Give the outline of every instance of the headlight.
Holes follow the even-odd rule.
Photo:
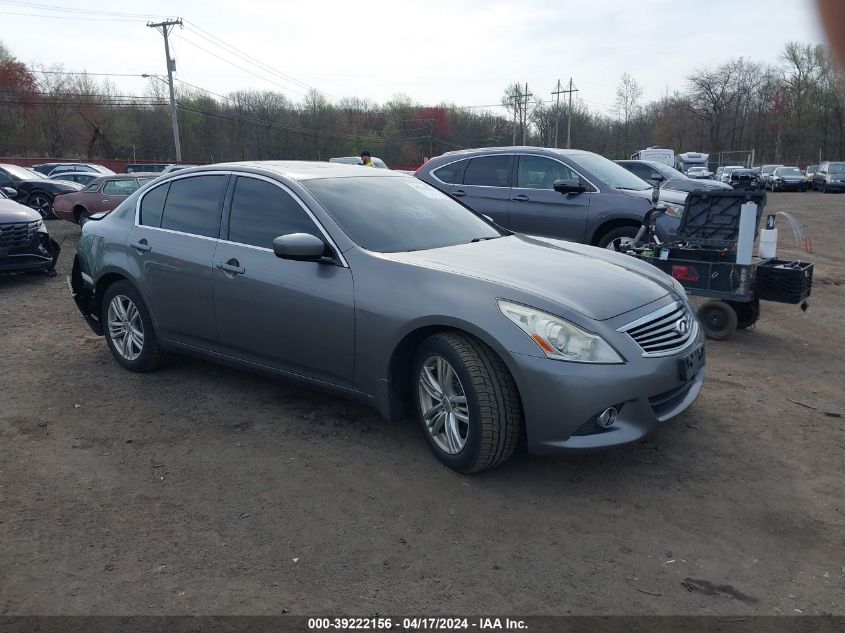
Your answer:
[[[548,358],[574,362],[611,364],[624,363],[624,359],[600,336],[586,331],[562,318],[528,307],[499,299],[497,303],[502,314],[524,331],[540,348]]]
[[[673,277],[671,277],[673,284],[674,289],[680,294],[682,298],[686,299],[687,294],[685,289],[679,281]]]
[[[46,230],[45,225],[43,219],[39,219],[37,222],[36,227],[36,231],[41,231]]]
[[[683,214],[683,205],[680,206],[673,204],[662,202],[655,205],[660,209],[665,209],[665,214],[671,217],[680,219]]]

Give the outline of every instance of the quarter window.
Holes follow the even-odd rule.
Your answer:
[[[170,183],[166,183],[153,189],[146,194],[141,201],[140,216],[139,221],[141,225],[156,227],[160,227],[164,207],[170,185]]]
[[[165,205],[161,224],[161,228],[208,237],[217,237],[219,233],[221,199],[228,177],[223,175],[204,175],[178,179],[171,182]]]
[[[464,175],[464,180],[463,184],[468,185],[503,187],[510,187],[510,174],[512,162],[512,156],[508,155],[496,155],[471,159]]]
[[[467,160],[461,160],[444,166],[432,171],[433,175],[443,182],[451,184],[461,184],[463,180],[464,172],[469,161]]]
[[[229,241],[265,248],[272,249],[274,239],[279,236],[294,233],[307,233],[320,237],[321,233],[305,211],[293,197],[281,188],[266,181],[239,176],[236,183],[231,205],[229,224]]]
[[[517,188],[545,189],[553,190],[554,181],[562,179],[578,179],[578,175],[562,163],[540,156],[520,156],[517,180]]]

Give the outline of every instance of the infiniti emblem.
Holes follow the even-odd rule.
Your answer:
[[[688,324],[686,318],[682,318],[675,322],[674,329],[681,335],[685,335],[688,331]]]

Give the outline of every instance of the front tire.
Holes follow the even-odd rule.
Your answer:
[[[492,468],[508,459],[517,445],[522,418],[521,402],[513,378],[502,360],[488,346],[467,335],[445,332],[430,337],[422,343],[416,353],[413,368],[413,390],[417,417],[429,446],[442,463],[457,472],[472,473]]]
[[[167,358],[159,344],[150,315],[139,292],[127,281],[118,281],[108,287],[103,297],[101,317],[106,340],[113,357],[125,369],[135,372],[144,372],[156,369],[164,364]]]
[[[38,191],[30,195],[27,201],[27,206],[36,210],[41,215],[42,219],[53,219],[56,217],[52,210],[53,197],[44,192]]]
[[[597,244],[598,247],[619,252],[626,252],[626,247],[638,233],[639,228],[632,226],[623,226],[609,231],[602,236]]]

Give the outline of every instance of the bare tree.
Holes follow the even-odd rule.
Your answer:
[[[623,124],[623,133],[625,146],[623,150],[626,154],[631,149],[629,143],[629,129],[631,119],[637,115],[639,107],[639,101],[643,93],[642,89],[636,80],[625,71],[621,77],[616,93],[616,109]]]

